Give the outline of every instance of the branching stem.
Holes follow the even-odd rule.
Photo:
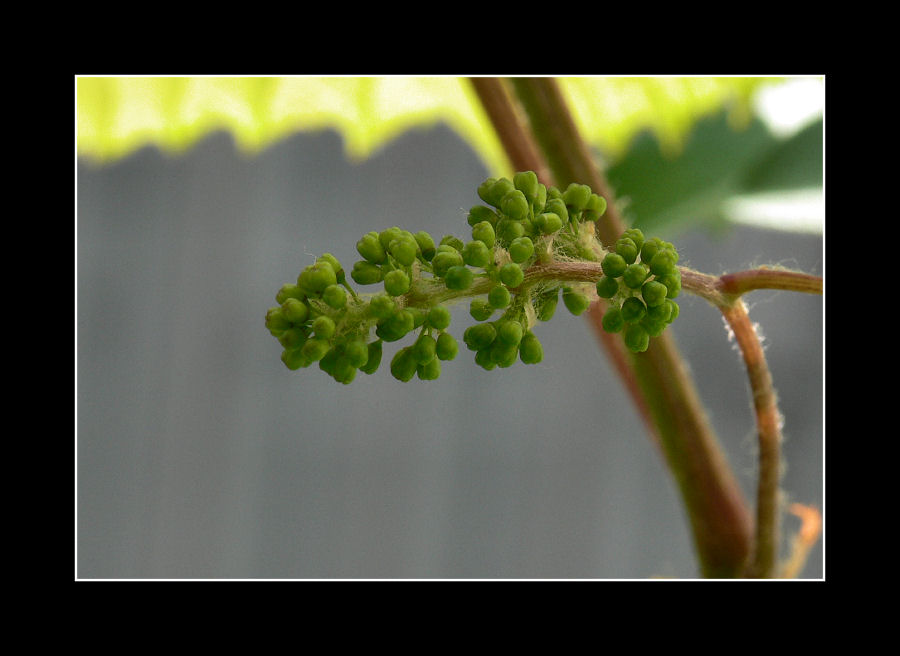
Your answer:
[[[671,338],[664,334],[640,357],[629,358],[620,352],[614,358],[646,421],[659,440],[685,501],[703,574],[715,577],[741,576],[768,577],[775,576],[778,536],[778,482],[780,466],[780,418],[768,368],[758,339],[740,296],[755,289],[775,289],[822,294],[822,278],[785,270],[762,268],[715,277],[682,267],[682,289],[703,298],[719,308],[730,325],[744,357],[754,401],[760,444],[760,466],[754,541],[746,506],[698,398],[689,374]],[[575,182],[587,184],[609,202],[606,215],[597,225],[597,236],[603,244],[612,244],[624,228],[612,196],[573,120],[557,82],[551,78],[512,78],[516,98],[527,114],[528,126],[523,126],[500,81],[488,78],[472,80],[516,169],[539,171],[543,182],[560,186]],[[600,266],[593,262],[547,263],[528,269],[523,286],[546,279],[591,282],[600,278]],[[593,304],[590,315],[599,336],[604,336],[599,326],[604,306],[602,302]]]

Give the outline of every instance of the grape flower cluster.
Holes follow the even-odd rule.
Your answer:
[[[643,352],[649,347],[649,338],[659,336],[679,315],[679,307],[673,299],[681,292],[681,276],[677,264],[679,257],[673,245],[658,238],[645,239],[640,229],[633,228],[625,231],[615,244],[615,249],[604,257],[601,263],[603,275],[596,284],[597,295],[610,301],[600,324],[606,332],[615,333],[622,332],[625,344],[632,352]]]
[[[398,349],[390,360],[389,371],[399,381],[434,380],[440,376],[442,363],[454,359],[461,348],[448,329],[451,321],[450,304],[469,298],[469,315],[477,322],[465,329],[461,339],[478,364],[486,370],[542,362],[543,348],[532,328],[553,318],[560,298],[570,314],[581,315],[598,296],[609,300],[602,324],[606,331],[623,333],[625,344],[635,353],[646,349],[650,336],[657,336],[679,314],[673,300],[680,288],[675,248],[657,239],[646,240],[638,229],[627,230],[609,253],[594,238],[594,224],[606,211],[606,200],[585,185],[574,183],[562,190],[539,183],[535,172],[525,171],[508,178],[487,178],[476,191],[483,204],[473,206],[466,215],[471,237],[468,241],[448,234],[436,242],[426,231],[412,233],[397,226],[363,235],[355,246],[360,257],[348,273],[332,254],[324,253],[298,275],[297,282],[283,285],[276,295],[277,305],[267,311],[265,325],[282,347],[282,361],[291,371],[316,364],[337,381],[348,385],[359,371],[372,375],[381,365],[384,343],[397,342],[412,334],[412,342]],[[557,262],[600,262],[603,274],[596,283],[531,274]],[[382,290],[372,294],[358,294],[347,278],[359,285],[381,285]]]

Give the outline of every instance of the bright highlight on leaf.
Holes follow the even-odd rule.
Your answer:
[[[349,159],[363,160],[409,129],[445,123],[468,142],[494,176],[512,175],[498,139],[467,79],[454,77],[298,77],[79,77],[76,81],[78,155],[95,162],[110,162],[146,145],[153,145],[170,154],[182,153],[213,131],[228,130],[240,150],[251,155],[296,132],[332,129],[341,133]],[[622,153],[632,137],[641,129],[653,129],[667,147],[675,149],[696,119],[730,105],[736,118],[746,113],[752,93],[768,80],[764,78],[637,78],[560,78],[560,83],[586,139],[612,157]]]

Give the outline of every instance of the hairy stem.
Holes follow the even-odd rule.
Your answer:
[[[776,396],[762,347],[743,302],[739,299],[734,303],[720,308],[740,348],[750,383],[758,433],[759,461],[757,497],[755,549],[746,574],[755,578],[771,578],[775,572],[779,534],[780,516],[778,499],[779,494],[781,431],[781,417],[778,410]]]
[[[702,573],[709,577],[734,577],[741,573],[750,552],[752,535],[750,515],[733,473],[727,463],[699,399],[687,368],[671,337],[665,333],[653,341],[646,352],[628,357],[660,437],[666,459],[680,490],[690,522]],[[572,182],[586,184],[608,201],[607,213],[597,222],[597,236],[607,245],[614,243],[624,228],[613,198],[574,122],[557,82],[551,78],[513,78],[512,85],[529,118],[531,129],[547,160],[558,186],[565,186]]]

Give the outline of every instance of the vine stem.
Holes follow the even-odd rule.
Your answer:
[[[703,575],[772,577],[776,566],[779,522],[778,495],[781,435],[777,401],[759,340],[740,296],[755,289],[778,289],[822,294],[822,278],[785,270],[762,268],[713,277],[682,267],[682,288],[716,304],[731,327],[744,358],[754,401],[760,444],[760,469],[757,490],[757,515],[753,531],[746,505],[695,392],[689,373],[669,334],[662,334],[640,358],[609,349],[646,422],[651,426],[651,434],[660,437],[664,454],[679,486],[690,520]],[[586,183],[609,202],[606,214],[596,227],[601,242],[611,244],[625,228],[607,185],[580,136],[558,84],[551,78],[512,78],[511,83],[528,119],[527,127],[500,80],[476,77],[472,81],[516,170],[531,170],[547,176],[541,181],[551,185],[551,174],[559,186],[573,182]],[[584,263],[570,268],[562,275],[572,280],[597,280],[599,265]],[[589,316],[599,337],[607,337],[600,324],[604,308],[602,300],[592,306]],[[532,267],[525,277],[560,276],[560,271]]]
[[[779,496],[781,434],[781,418],[771,377],[760,341],[742,299],[728,305],[719,307],[731,330],[742,354],[750,384],[756,420],[759,447],[758,462],[757,500],[754,553],[746,571],[747,576],[755,578],[769,578],[773,576],[777,562],[777,551],[780,525]]]
[[[683,289],[708,301],[719,309],[729,326],[742,354],[750,385],[758,434],[759,462],[754,548],[745,572],[746,577],[769,578],[775,576],[780,529],[779,486],[781,467],[782,418],[778,410],[777,397],[761,343],[740,295],[750,291],[766,289],[815,294],[823,294],[823,279],[817,276],[780,269],[761,268],[714,276],[680,266]],[[564,277],[581,281],[597,281],[603,272],[595,263],[561,264],[528,274],[536,279],[543,277]],[[808,545],[811,531],[807,528],[804,539],[797,538],[802,546]]]
[[[501,79],[488,77],[474,77],[470,81],[501,142],[514,171],[534,171],[542,183],[548,186],[556,184],[524,117],[519,109],[512,101]],[[601,322],[606,303],[602,298],[590,306],[588,313],[596,337],[608,356],[615,370],[632,400],[653,442],[659,447],[660,443],[656,425],[652,418],[647,400],[638,382],[622,342],[602,329]]]
[[[688,368],[670,334],[664,333],[642,354],[627,354],[627,361],[658,435],[666,462],[675,479],[688,516],[702,575],[711,578],[729,578],[741,575],[751,550],[752,519],[734,475],[726,460],[697,393]],[[597,237],[606,245],[614,243],[625,227],[608,186],[579,132],[557,81],[552,78],[511,78],[511,85],[528,118],[530,131],[547,159],[547,164],[559,187],[575,182],[587,185],[607,200],[607,212],[597,223]],[[592,312],[597,333],[602,312]]]

